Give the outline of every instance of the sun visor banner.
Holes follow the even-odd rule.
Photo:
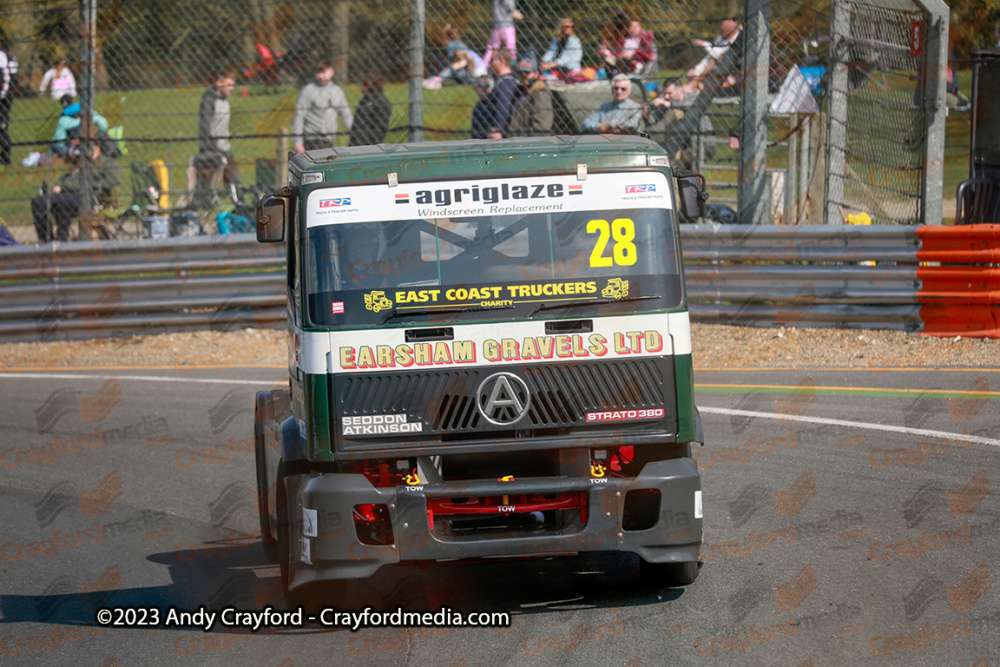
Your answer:
[[[430,183],[408,183],[395,186],[383,185],[349,186],[317,189],[310,192],[306,203],[307,228],[336,224],[403,220],[495,216],[598,210],[650,208],[672,209],[671,191],[665,173],[650,171],[626,173],[593,174],[584,182],[571,175],[559,176],[442,181]]]

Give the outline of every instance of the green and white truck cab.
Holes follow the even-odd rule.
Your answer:
[[[677,215],[696,216],[704,196],[695,176],[675,179],[662,148],[640,137],[597,136],[444,142],[331,149],[294,156],[289,163],[289,185],[262,199],[256,220],[259,241],[287,243],[289,390],[259,392],[256,399],[255,442],[263,543],[279,560],[288,603],[342,604],[345,580],[366,577],[390,563],[478,557],[534,557],[595,551],[629,551],[641,557],[643,574],[665,584],[690,584],[698,574],[697,551],[703,537],[700,477],[691,450],[704,441],[694,400],[690,333]]]

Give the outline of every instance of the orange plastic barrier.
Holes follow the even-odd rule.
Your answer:
[[[916,296],[921,306],[920,314],[924,323],[923,334],[938,336],[990,337],[1000,338],[1000,224],[987,224],[954,227],[922,226],[916,233],[922,244],[916,255],[921,262],[941,262],[942,266],[921,266],[916,273],[922,284]]]

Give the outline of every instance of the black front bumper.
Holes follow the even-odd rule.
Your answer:
[[[409,561],[506,556],[531,557],[594,551],[622,551],[635,553],[648,562],[697,561],[697,551],[702,539],[700,476],[692,459],[680,458],[648,463],[638,477],[595,480],[589,478],[549,477],[504,482],[487,480],[453,482],[415,487],[376,488],[360,474],[305,474],[286,478],[292,552],[290,589],[317,581],[369,577],[385,564]],[[488,538],[480,540],[445,541],[434,535],[428,519],[428,498],[568,493],[586,492],[588,500],[588,521],[577,529]],[[363,545],[356,532],[353,516],[356,504],[387,505],[392,521],[393,545]],[[622,529],[623,510],[628,490],[657,489],[661,497],[659,516],[652,528],[628,531]]]

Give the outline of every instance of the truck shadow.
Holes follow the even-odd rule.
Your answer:
[[[638,559],[631,554],[597,553],[568,557],[427,563],[384,567],[369,579],[349,581],[344,611],[359,611],[368,607],[380,611],[436,611],[445,606],[457,612],[506,611],[516,618],[535,613],[615,608],[665,603],[678,599],[685,591],[681,588],[654,589],[639,579]],[[221,541],[198,545],[204,548],[150,554],[146,560],[168,567],[171,583],[162,586],[128,587],[115,586],[113,577],[108,577],[108,590],[81,592],[74,586],[59,586],[54,581],[41,595],[5,595],[0,598],[0,624],[26,622],[97,627],[96,610],[107,607],[156,607],[162,619],[171,607],[184,611],[233,607],[240,609],[286,608],[277,565],[267,562],[259,543],[235,545]],[[278,629],[278,633],[331,631],[317,626]],[[237,632],[216,623],[212,632]],[[185,631],[191,628],[170,628]]]

